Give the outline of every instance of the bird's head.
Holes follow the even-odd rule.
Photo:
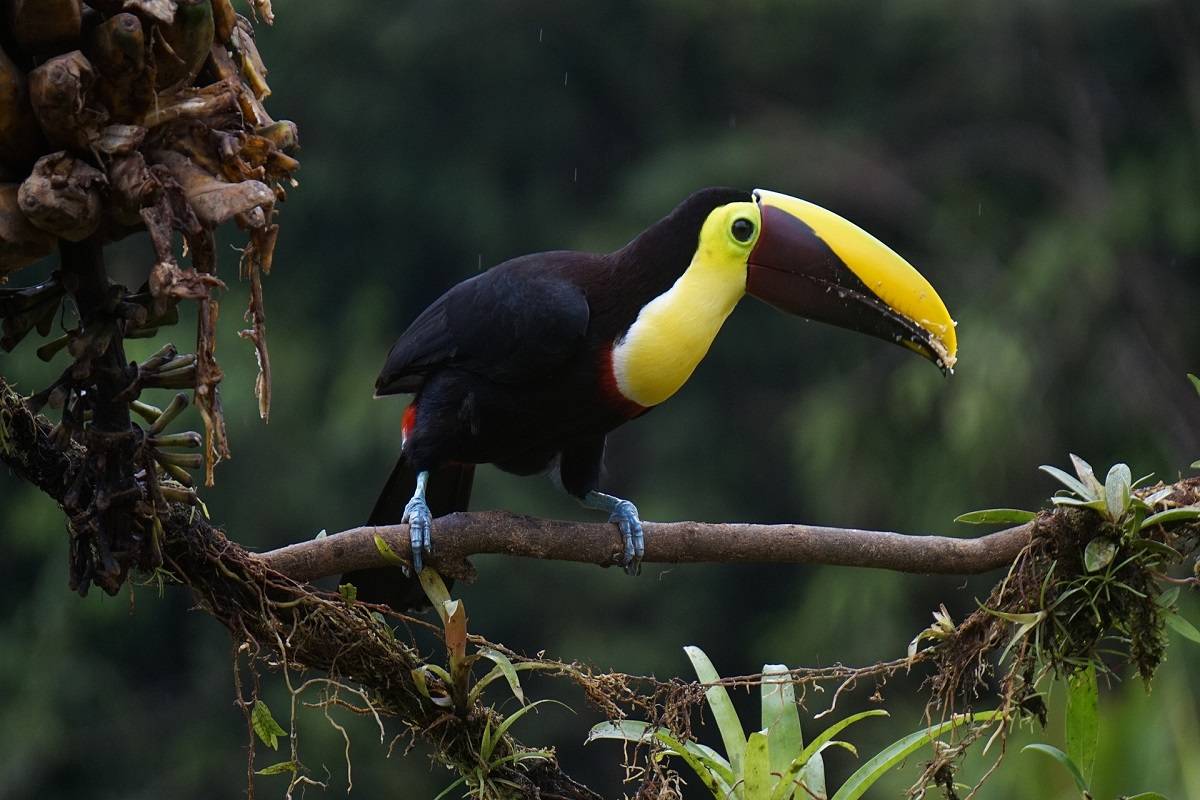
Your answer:
[[[786,312],[886,339],[911,349],[937,364],[947,374],[955,365],[957,348],[955,325],[945,305],[928,281],[902,257],[857,225],[815,204],[775,192],[757,189],[747,198],[713,206],[701,224],[697,254],[710,264],[719,264],[744,276],[746,292]],[[712,197],[714,190],[704,190],[702,194]]]

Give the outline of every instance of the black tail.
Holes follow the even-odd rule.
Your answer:
[[[429,603],[416,577],[406,578],[398,568],[380,568],[347,573],[340,578],[343,583],[351,583],[356,587],[358,598],[365,601],[386,604],[399,611],[426,608]],[[451,464],[431,471],[426,491],[426,501],[434,518],[468,509],[473,480],[474,464]],[[416,474],[401,455],[382,491],[366,523],[374,526],[400,523],[404,509],[413,494],[416,484]]]

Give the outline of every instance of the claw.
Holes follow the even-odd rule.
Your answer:
[[[641,562],[644,555],[644,530],[636,508],[633,503],[627,500],[620,500],[613,509],[609,521],[617,524],[621,532],[624,544],[622,563],[626,573],[630,575],[640,574]]]
[[[586,507],[610,512],[609,522],[617,524],[622,536],[624,547],[620,562],[627,574],[632,575],[640,574],[640,568],[645,549],[644,532],[637,508],[632,502],[593,490],[580,498],[582,503]]]
[[[419,573],[423,566],[423,556],[432,552],[431,534],[432,516],[427,504],[422,497],[417,496],[412,498],[406,506],[401,522],[410,524],[410,545],[412,553],[413,574]]]

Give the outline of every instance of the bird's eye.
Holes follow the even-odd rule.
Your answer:
[[[736,241],[743,242],[748,242],[754,233],[754,224],[750,220],[743,218],[738,218],[732,223],[731,230],[731,234]]]

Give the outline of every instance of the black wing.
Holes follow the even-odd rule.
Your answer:
[[[417,391],[430,372],[445,365],[462,368],[500,382],[519,382],[555,370],[579,350],[586,337],[590,313],[585,291],[568,277],[574,265],[596,257],[573,252],[554,252],[521,257],[456,285],[423,312],[393,346],[375,387],[377,396]]]

